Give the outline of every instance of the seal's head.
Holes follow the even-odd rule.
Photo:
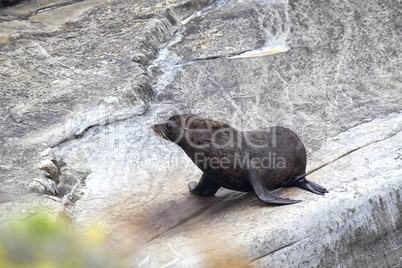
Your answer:
[[[217,145],[219,146],[223,144],[228,145],[228,140],[229,142],[232,134],[233,136],[234,129],[227,124],[219,121],[207,119],[196,115],[188,114],[182,114],[173,116],[163,123],[153,125],[152,127],[156,134],[163,138],[173,142],[177,144],[185,150],[192,148],[198,148],[198,149]]]
[[[152,125],[152,128],[158,136],[173,142],[175,143],[179,143],[182,139],[186,128],[185,123],[186,119],[190,117],[192,115],[175,115],[170,118],[165,122],[158,124]]]

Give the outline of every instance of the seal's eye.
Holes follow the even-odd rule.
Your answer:
[[[170,122],[167,122],[165,125],[166,129],[170,131],[172,128],[172,126]]]

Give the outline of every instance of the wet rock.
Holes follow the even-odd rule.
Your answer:
[[[208,0],[200,0],[198,1],[178,1],[171,6],[171,10],[180,20],[181,21],[185,19],[186,19],[197,11],[210,6],[211,5],[215,2],[219,2],[220,1]],[[170,13],[169,9],[168,12]]]
[[[265,46],[279,44],[288,30],[287,20],[286,5],[282,3],[260,3],[260,1],[230,1],[209,12],[196,17],[185,24],[185,30],[181,33],[182,37],[180,41],[175,44],[171,47],[171,51],[186,61],[205,59],[217,58],[240,54],[244,52],[254,50]]]
[[[395,29],[386,33],[381,32],[382,42],[378,39],[376,25],[382,25],[382,18],[366,9],[360,11],[365,17],[356,17],[350,13],[328,11],[326,5],[318,4],[311,6],[302,2],[296,2],[284,9],[286,19],[281,20],[278,26],[286,22],[288,26],[281,27],[285,45],[290,47],[289,51],[267,57],[235,58],[221,58],[213,60],[197,61],[190,64],[180,64],[176,57],[182,51],[192,47],[192,43],[186,41],[186,29],[183,33],[183,39],[172,44],[172,51],[168,50],[166,57],[177,64],[154,86],[159,89],[155,96],[160,103],[175,103],[178,108],[186,112],[200,113],[210,117],[225,120],[241,128],[251,129],[271,125],[281,125],[288,126],[301,136],[310,151],[314,151],[321,147],[327,138],[335,136],[369,118],[374,118],[379,114],[384,114],[400,111],[400,91],[398,86],[400,82],[394,57],[398,48],[395,32],[396,28],[392,18],[396,19],[395,4],[388,4],[387,29]],[[207,21],[220,20],[209,12]],[[373,12],[385,7],[373,3]],[[339,4],[346,9],[349,2]],[[329,13],[326,20],[320,15]],[[333,31],[335,35],[329,36],[327,31]],[[371,16],[370,22],[363,19]],[[275,9],[282,4],[274,4]],[[305,26],[308,21],[312,26]],[[220,8],[224,9],[230,2]],[[307,18],[304,14],[310,14]],[[381,94],[377,91],[381,88]],[[367,40],[377,40],[373,42]]]

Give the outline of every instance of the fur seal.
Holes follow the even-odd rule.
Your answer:
[[[243,131],[238,131],[226,123],[189,114],[174,115],[163,123],[153,125],[152,127],[156,134],[180,146],[184,151],[204,173],[198,183],[193,181],[188,184],[191,193],[204,196],[215,194],[220,187],[247,192],[254,192],[261,201],[271,204],[281,205],[298,203],[302,201],[277,197],[269,191],[282,187],[290,187],[295,186],[320,195],[328,192],[326,189],[313,182],[306,179],[306,152],[303,144],[296,134],[288,128],[277,126],[261,130]]]

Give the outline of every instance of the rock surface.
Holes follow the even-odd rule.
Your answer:
[[[6,202],[30,195],[28,185],[43,178],[41,189],[43,185],[48,185],[45,171],[35,167],[40,160],[40,152],[68,140],[77,138],[87,129],[95,125],[102,125],[140,115],[144,112],[153,93],[151,88],[150,77],[142,64],[132,61],[133,56],[142,53],[149,61],[156,57],[158,47],[170,38],[173,31],[178,30],[180,17],[197,10],[209,1],[178,1],[167,7],[165,3],[151,2],[146,1],[122,4],[111,2],[101,5],[97,2],[43,1],[44,2],[29,1],[11,8],[1,9],[0,70],[0,83],[2,90],[0,94],[0,127],[2,135],[0,137],[0,168],[4,185],[0,191],[0,202]],[[116,20],[116,13],[120,14]],[[182,11],[184,5],[186,11]]]
[[[402,146],[402,95],[400,73],[400,46],[398,20],[400,3],[369,1],[363,6],[357,1],[339,1],[335,3],[324,1],[201,1],[189,0],[167,1],[104,2],[95,0],[77,1],[29,1],[7,9],[0,9],[0,84],[3,89],[0,93],[0,145],[1,212],[27,210],[25,205],[45,203],[57,213],[65,211],[77,225],[96,222],[108,227],[113,248],[126,252],[128,267],[201,267],[228,264],[258,267],[326,267],[334,264],[340,267],[397,267],[401,265],[402,245]],[[149,126],[179,112],[191,112],[228,122],[240,129],[252,129],[269,125],[282,125],[293,129],[302,139],[308,151],[309,178],[328,189],[330,194],[319,196],[294,188],[276,190],[278,196],[304,200],[299,204],[279,207],[263,205],[252,193],[243,193],[222,189],[213,197],[198,197],[188,194],[187,182],[200,178],[201,173],[178,147],[155,136]]]

